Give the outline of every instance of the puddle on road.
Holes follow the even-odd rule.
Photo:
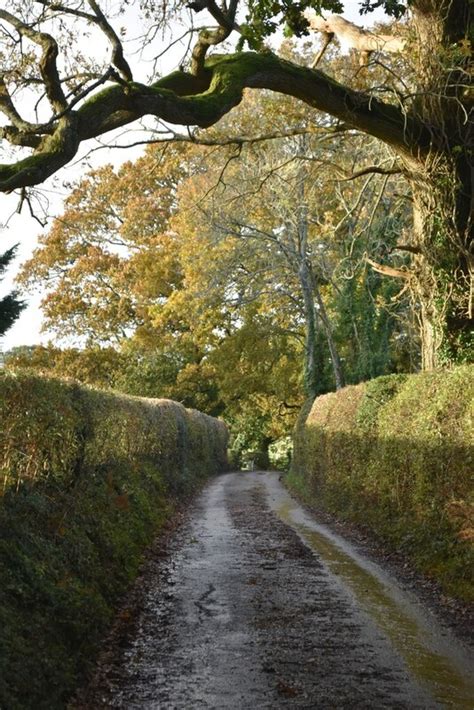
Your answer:
[[[402,657],[414,678],[428,689],[432,697],[446,707],[474,710],[474,681],[469,671],[468,661],[463,651],[455,652],[449,640],[434,632],[428,618],[424,619],[407,598],[403,599],[401,594],[363,566],[337,542],[332,533],[325,534],[324,528],[310,520],[294,500],[286,496],[278,501],[274,509],[283,521],[298,532],[304,541],[320,556],[332,573],[338,576],[351,591],[359,604],[370,616],[389,639]]]

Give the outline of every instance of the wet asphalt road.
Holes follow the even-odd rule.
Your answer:
[[[349,546],[316,523],[286,492],[275,473],[229,473],[211,481],[194,504],[185,521],[170,540],[165,554],[148,563],[142,597],[126,640],[105,651],[93,683],[73,708],[228,709],[291,708],[474,708],[474,688],[470,685],[469,660],[464,649],[374,564],[360,558]]]

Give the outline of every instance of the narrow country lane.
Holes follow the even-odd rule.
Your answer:
[[[276,473],[230,473],[212,480],[200,495],[185,522],[169,542],[166,555],[150,561],[143,598],[127,642],[104,652],[102,662],[89,689],[71,707],[77,709],[114,708],[195,709],[324,708],[474,708],[474,688],[466,650],[443,628],[374,563],[364,559],[346,543],[318,523],[287,494]]]

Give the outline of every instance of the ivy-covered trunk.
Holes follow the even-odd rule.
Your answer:
[[[457,220],[456,215],[461,203],[467,201],[463,186],[456,182],[454,174],[440,185],[438,179],[414,189],[414,230],[419,253],[414,260],[414,293],[419,305],[418,311],[423,370],[431,370],[447,364],[462,363],[467,357],[472,344],[473,315],[472,310],[473,288],[473,266],[471,225],[468,220]]]
[[[312,270],[311,265],[307,259],[302,259],[299,265],[298,273],[304,306],[305,328],[305,359],[304,378],[305,392],[308,398],[314,399],[318,395],[325,391],[324,382],[322,381],[324,365],[321,361],[321,355],[319,348],[318,330],[321,326],[327,344],[330,356],[336,390],[344,387],[344,377],[342,364],[334,338],[331,325],[320,290]]]
[[[467,73],[470,51],[465,39],[469,21],[469,0],[451,0],[447,1],[419,0],[414,3],[414,25],[420,50],[418,58],[416,112],[431,132],[431,147],[411,172],[414,210],[414,242],[417,253],[413,262],[412,290],[418,305],[423,369],[428,370],[444,365],[463,362],[469,353],[473,322],[473,287],[474,265],[472,222],[473,207],[472,156],[470,160],[470,123],[468,115]]]

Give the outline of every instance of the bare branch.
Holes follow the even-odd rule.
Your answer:
[[[133,80],[132,72],[124,56],[122,44],[119,38],[102,11],[96,0],[88,0],[88,3],[93,10],[93,14],[87,13],[83,11],[71,8],[58,2],[47,0],[34,0],[53,12],[60,12],[84,19],[100,28],[109,41],[112,47],[111,63],[115,66],[124,80],[129,81]]]
[[[335,36],[333,32],[328,32],[322,31],[323,39],[323,44],[320,50],[316,55],[311,65],[312,68],[316,68],[324,54],[327,48]]]
[[[410,272],[399,269],[385,265],[382,265],[374,261],[368,257],[366,257],[366,262],[376,271],[381,274],[397,278],[402,278],[408,280],[412,278],[412,274]]]
[[[420,254],[422,250],[418,247],[412,245],[404,244],[397,244],[389,251],[404,251],[415,254]]]
[[[115,79],[120,84],[120,78],[112,67],[109,67],[106,72],[93,83],[75,95],[74,99],[70,102],[69,106],[60,113],[56,115],[51,119],[50,123],[56,121],[73,109],[73,107],[98,87],[111,79]]]
[[[69,7],[60,3],[49,0],[35,0],[35,2],[54,12],[61,12],[93,22],[95,21],[94,16],[86,12]]]
[[[142,145],[151,145],[165,143],[183,142],[212,147],[243,146],[247,144],[251,145],[274,140],[308,134],[313,135],[318,132],[312,127],[306,128],[298,128],[272,132],[254,136],[231,136],[221,139],[203,138],[196,134],[191,132],[187,134],[177,133],[170,128],[162,131],[153,131],[153,133],[163,133],[159,138],[153,138],[135,141],[125,144],[113,144],[113,148],[126,149]],[[334,130],[322,128],[321,131],[324,135],[333,135],[340,132],[340,129]],[[111,146],[105,145],[90,149],[89,154],[100,150],[107,149]]]
[[[204,29],[199,34],[198,40],[192,52],[191,67],[191,73],[197,76],[204,71],[204,64],[207,52],[211,46],[219,44],[226,40],[233,30],[239,30],[238,26],[235,22],[235,16],[238,4],[238,0],[231,0],[227,12],[220,9],[213,0],[206,0],[202,1],[189,3],[188,7],[198,12],[206,8],[219,25],[215,30]]]
[[[404,171],[399,167],[388,168],[384,168],[380,166],[373,165],[362,169],[351,174],[348,177],[340,179],[343,181],[349,181],[365,176],[369,174],[378,174],[388,176],[398,174],[402,174]]]
[[[112,47],[112,53],[111,62],[117,69],[125,81],[132,81],[133,78],[131,70],[124,56],[122,45],[117,35],[101,10],[96,0],[87,0],[95,15],[96,23],[104,33],[108,39]]]

